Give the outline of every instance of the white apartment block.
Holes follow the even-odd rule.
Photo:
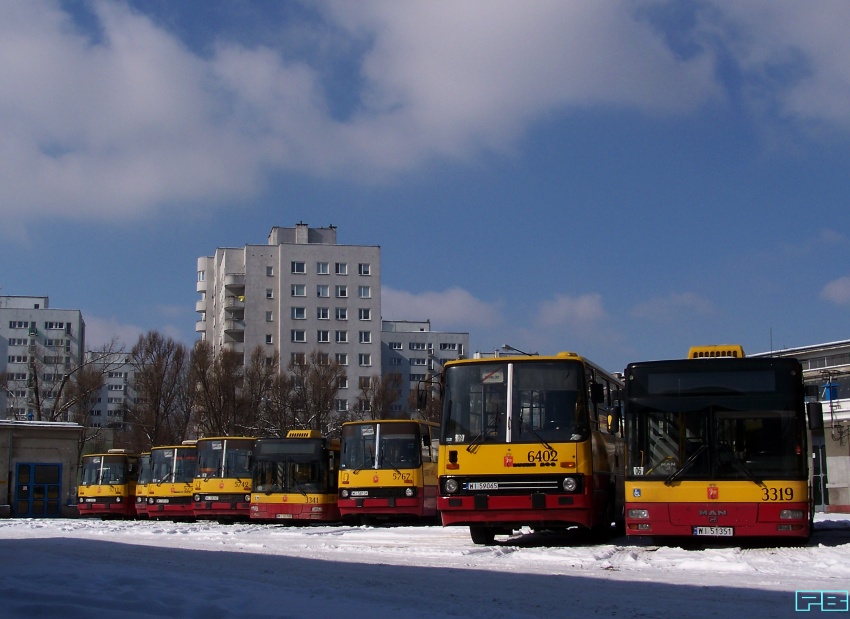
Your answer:
[[[0,296],[0,374],[5,375],[5,381],[0,390],[0,418],[31,420],[36,417],[35,397],[43,397],[46,390],[57,394],[65,376],[71,373],[82,364],[85,341],[85,325],[80,310],[52,309],[47,296]],[[53,399],[42,400],[42,410],[51,407]]]
[[[395,321],[383,320],[381,331],[382,361],[382,377],[392,373],[399,373],[402,377],[401,395],[391,407],[391,413],[408,413],[408,400],[411,391],[415,391],[420,382],[432,379],[439,375],[445,362],[465,357],[469,344],[469,334],[431,331],[430,321]]]
[[[381,372],[380,310],[381,306],[380,246],[337,245],[337,227],[313,228],[300,222],[294,228],[272,227],[266,245],[249,245],[239,248],[218,248],[213,256],[198,258],[197,292],[202,296],[195,305],[199,318],[195,328],[201,339],[210,342],[216,352],[227,349],[242,353],[246,362],[257,345],[264,350],[267,358],[278,352],[284,368],[291,359],[307,358],[314,350],[336,360],[347,369],[348,381],[338,395],[337,410],[347,410],[355,408],[360,395],[360,383]]]
[[[130,363],[130,356],[123,352],[107,354],[89,351],[85,355],[86,363],[92,368],[97,370],[103,378],[103,386],[92,398],[92,405],[89,412],[88,426],[94,428],[108,428],[115,429],[126,427],[127,419],[127,411],[134,402],[135,394],[132,387],[134,374],[134,368]]]

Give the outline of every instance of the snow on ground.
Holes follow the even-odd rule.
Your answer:
[[[795,612],[795,590],[850,590],[850,521],[846,515],[818,515],[815,533],[807,545],[775,547],[744,546],[662,547],[624,538],[596,546],[579,537],[524,533],[501,539],[495,546],[474,546],[465,527],[373,527],[327,526],[299,527],[260,524],[176,523],[164,521],[105,521],[85,519],[0,520],[0,614],[4,617],[243,617],[437,618],[592,617],[801,617],[821,614],[816,609],[805,615]]]

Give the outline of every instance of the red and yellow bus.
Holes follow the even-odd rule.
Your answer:
[[[151,474],[150,451],[139,455],[138,467],[139,471],[134,497],[135,507],[134,511],[137,518],[147,518],[147,487],[151,480]]]
[[[339,459],[339,441],[323,438],[317,430],[290,430],[285,438],[259,438],[254,442],[250,515],[251,520],[280,521],[338,522],[341,518],[337,504],[337,470]]]
[[[139,456],[122,449],[112,449],[105,453],[86,455],[82,457],[81,472],[81,482],[78,488],[78,509],[81,517],[131,517],[135,515],[134,505],[138,472],[138,464]]]
[[[437,515],[437,467],[439,423],[407,419],[403,420],[380,420],[349,422],[343,424],[342,429],[339,481],[339,509],[344,519],[358,519],[363,521],[411,519],[435,519]]]
[[[196,441],[185,441],[180,445],[152,447],[151,452],[151,481],[147,487],[147,514],[150,519],[190,519],[194,518],[193,507],[193,482],[197,468],[197,454]]]
[[[197,439],[197,456],[198,468],[193,484],[193,513],[196,518],[214,518],[220,520],[248,519],[251,499],[252,453],[255,438],[249,437],[211,437]]]
[[[469,525],[472,540],[478,544],[492,544],[495,537],[526,526],[536,530],[561,530],[579,525],[603,537],[608,535],[623,524],[624,443],[619,428],[619,395],[623,384],[619,378],[573,352],[563,352],[553,356],[528,355],[471,359],[446,362],[442,378],[442,418],[439,448],[439,490],[438,503],[443,525]]]
[[[812,506],[810,501],[808,432],[801,365],[793,358],[745,357],[740,346],[712,346],[692,348],[687,359],[633,363],[626,368],[624,416],[627,436],[626,525],[629,536],[649,536],[662,543],[669,538],[701,538],[776,537],[807,538],[811,532]]]

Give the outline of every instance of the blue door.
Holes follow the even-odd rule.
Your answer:
[[[14,515],[20,517],[57,517],[61,515],[61,480],[62,464],[30,463],[17,463],[16,468]]]

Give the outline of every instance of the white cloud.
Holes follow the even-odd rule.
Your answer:
[[[832,281],[825,285],[820,294],[821,298],[838,305],[850,305],[850,276],[845,276]]]
[[[500,303],[492,303],[479,300],[465,290],[455,287],[440,292],[432,291],[417,294],[382,286],[382,320],[409,320],[418,321],[430,320],[432,329],[438,331],[447,331],[451,329],[487,328],[495,326],[502,322]]]
[[[850,39],[846,33],[846,26],[850,21],[850,4],[843,2],[806,2],[767,0],[755,0],[746,2],[714,2],[727,26],[727,42],[743,73],[745,92],[770,107],[776,107],[782,115],[799,120],[824,122],[850,128],[850,110],[846,104],[850,94],[850,65],[846,60],[850,54]]]
[[[636,318],[647,319],[658,322],[664,322],[689,316],[710,316],[716,311],[711,301],[691,292],[672,293],[666,297],[650,299],[633,307],[630,313]]]
[[[118,347],[128,352],[137,341],[139,336],[145,333],[143,329],[135,325],[123,324],[111,318],[103,318],[87,313],[83,315],[86,328],[86,350],[95,350],[115,341]]]
[[[590,325],[604,319],[606,314],[603,308],[601,295],[594,293],[579,296],[575,298],[559,294],[551,300],[543,301],[537,315],[537,322],[543,327],[554,327],[563,325],[572,326]]]
[[[510,152],[529,127],[550,115],[577,108],[620,107],[651,113],[687,113],[722,96],[709,37],[720,38],[748,81],[744,88],[754,99],[775,97],[786,116],[849,124],[850,42],[842,27],[850,20],[850,6],[839,3],[747,2],[718,4],[714,19],[689,33],[700,52],[683,59],[667,47],[662,34],[635,13],[648,3],[481,0],[412,2],[333,2],[317,5],[325,24],[303,24],[325,49],[364,49],[349,116],[336,118],[324,87],[326,63],[264,47],[218,42],[202,57],[143,14],[120,3],[95,1],[91,5],[98,19],[99,37],[94,43],[79,32],[57,1],[3,2],[0,12],[0,211],[6,230],[30,220],[48,217],[123,218],[145,216],[154,209],[184,203],[219,203],[260,190],[268,170],[283,169],[369,181],[440,156],[465,160],[487,150]],[[798,70],[798,77],[781,83],[768,79],[776,68]]]

